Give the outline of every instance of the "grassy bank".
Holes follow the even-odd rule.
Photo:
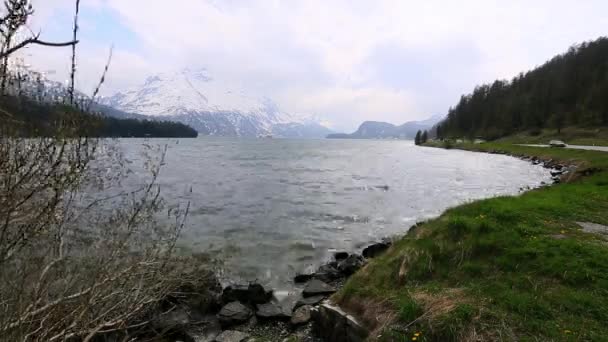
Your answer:
[[[497,340],[538,341],[608,340],[608,242],[600,235],[583,232],[576,222],[581,221],[608,225],[608,153],[559,149],[535,148],[492,143],[476,145],[460,145],[455,147],[479,151],[504,151],[510,154],[534,156],[561,161],[578,167],[576,174],[569,182],[528,192],[516,197],[502,197],[474,202],[451,209],[438,218],[419,224],[382,256],[373,260],[353,277],[334,298],[339,304],[356,315],[373,331],[372,338],[387,341],[428,341]]]

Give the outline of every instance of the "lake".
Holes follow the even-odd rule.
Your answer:
[[[180,246],[185,249],[196,252],[210,252],[221,258],[224,278],[234,280],[256,280],[278,289],[293,289],[292,279],[295,274],[313,269],[329,258],[335,250],[358,251],[370,243],[389,236],[405,234],[409,228],[418,221],[437,216],[447,208],[473,200],[502,195],[517,195],[523,188],[540,186],[542,182],[551,183],[551,177],[546,169],[512,157],[454,150],[419,147],[408,141],[389,140],[304,140],[206,138],[192,139],[147,139],[146,143],[168,145],[166,161],[159,180],[164,198],[170,203],[191,201],[191,210]],[[128,158],[137,159],[144,139],[120,139]],[[136,171],[130,178],[135,182],[140,174]]]

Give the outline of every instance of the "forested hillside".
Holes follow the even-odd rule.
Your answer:
[[[441,137],[457,136],[478,137],[493,139],[523,131],[538,132],[542,129],[550,128],[559,132],[562,128],[570,126],[583,127],[608,126],[608,38],[603,37],[593,41],[573,46],[565,53],[557,56],[534,70],[520,74],[510,81],[498,80],[491,84],[487,84],[476,87],[472,94],[463,95],[457,105],[449,110],[448,117],[438,128],[437,135]]]
[[[55,133],[58,126],[65,124],[66,120],[81,122],[82,132],[77,132],[88,136],[105,137],[195,137],[199,134],[192,128],[184,124],[165,121],[153,121],[134,119],[120,119],[98,114],[93,114],[65,105],[39,102],[24,96],[20,97],[4,95],[0,97],[0,118],[2,122],[1,128],[11,127],[11,134],[17,134],[21,136],[48,136]]]

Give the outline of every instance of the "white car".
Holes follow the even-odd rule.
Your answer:
[[[552,140],[549,142],[549,146],[554,147],[565,147],[567,146],[565,142],[558,140]]]

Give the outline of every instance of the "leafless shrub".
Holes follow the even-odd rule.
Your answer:
[[[171,225],[159,225],[156,216],[164,207],[156,180],[165,152],[150,152],[156,159],[146,158],[146,167],[150,175],[148,182],[137,189],[110,193],[126,171],[124,161],[116,142],[73,136],[70,123],[59,127],[62,132],[51,138],[28,139],[10,135],[4,126],[0,143],[0,336],[8,341],[31,340],[44,341],[63,340],[72,336],[81,337],[128,327],[133,322],[141,323],[148,310],[180,285],[172,275],[176,265],[168,266],[188,208],[170,208],[166,213],[175,220]]]
[[[120,183],[128,169],[118,142],[87,137],[92,124],[75,109],[62,107],[63,113],[53,124],[51,136],[43,138],[23,138],[20,121],[10,120],[12,114],[3,110],[0,122],[0,341],[51,341],[76,339],[87,341],[102,334],[142,327],[160,307],[158,303],[185,286],[180,277],[181,262],[176,262],[173,252],[190,206],[167,207],[160,195],[160,188],[156,183],[166,150],[147,146],[143,168],[150,176],[138,188],[124,190]],[[30,44],[57,46],[77,44],[76,35],[71,42],[58,44],[40,41],[37,34],[19,42],[12,41],[17,32],[24,27],[33,10],[27,0],[6,0],[5,5],[6,15],[0,15],[1,50],[2,68],[0,72],[3,88],[8,74],[8,57],[20,48]],[[157,218],[163,210],[172,223],[160,224]]]

